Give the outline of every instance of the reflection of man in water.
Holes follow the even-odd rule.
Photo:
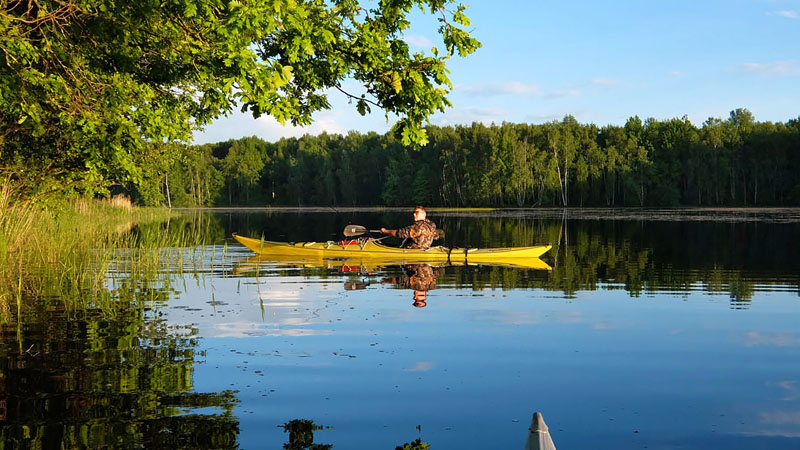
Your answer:
[[[402,266],[406,274],[397,278],[394,281],[398,286],[415,290],[413,297],[415,307],[426,307],[427,291],[435,289],[437,278],[444,273],[444,269],[440,267],[433,267],[428,264],[411,264]]]

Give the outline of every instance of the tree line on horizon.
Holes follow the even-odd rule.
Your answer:
[[[685,117],[665,120],[631,118],[623,125],[580,124],[573,116],[542,124],[480,124],[425,128],[430,142],[418,149],[405,146],[391,134],[360,133],[308,135],[269,142],[254,136],[212,144],[188,146],[162,146],[160,162],[147,168],[140,182],[124,186],[137,202],[147,205],[196,206],[405,206],[417,204],[458,207],[471,206],[511,207],[568,206],[793,206],[800,204],[800,118],[781,123],[757,122],[747,109],[736,109],[726,119],[710,118],[698,128]]]

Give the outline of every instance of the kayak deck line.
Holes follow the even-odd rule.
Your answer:
[[[402,257],[422,261],[456,261],[467,260],[472,263],[486,262],[490,263],[496,260],[531,258],[537,258],[551,249],[551,245],[520,247],[490,248],[483,249],[475,248],[449,248],[441,246],[432,247],[428,249],[410,249],[387,246],[374,239],[368,238],[360,238],[356,240],[357,246],[353,246],[353,240],[337,242],[332,241],[322,242],[300,242],[294,243],[280,242],[249,238],[233,233],[233,237],[240,243],[251,250],[261,255],[288,256],[313,256],[342,257],[346,258],[359,257],[379,258],[388,257]]]

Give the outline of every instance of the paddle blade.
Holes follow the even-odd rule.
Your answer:
[[[350,237],[359,236],[364,234],[368,231],[366,227],[359,225],[354,225],[350,224],[352,225],[348,225],[344,228],[343,235],[346,237]]]

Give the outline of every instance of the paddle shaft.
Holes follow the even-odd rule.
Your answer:
[[[353,224],[345,226],[343,233],[345,237],[353,237],[363,235],[367,233],[382,233],[382,230],[370,230],[363,226],[359,225],[354,225]],[[436,239],[444,239],[444,231],[440,229],[436,229]]]

